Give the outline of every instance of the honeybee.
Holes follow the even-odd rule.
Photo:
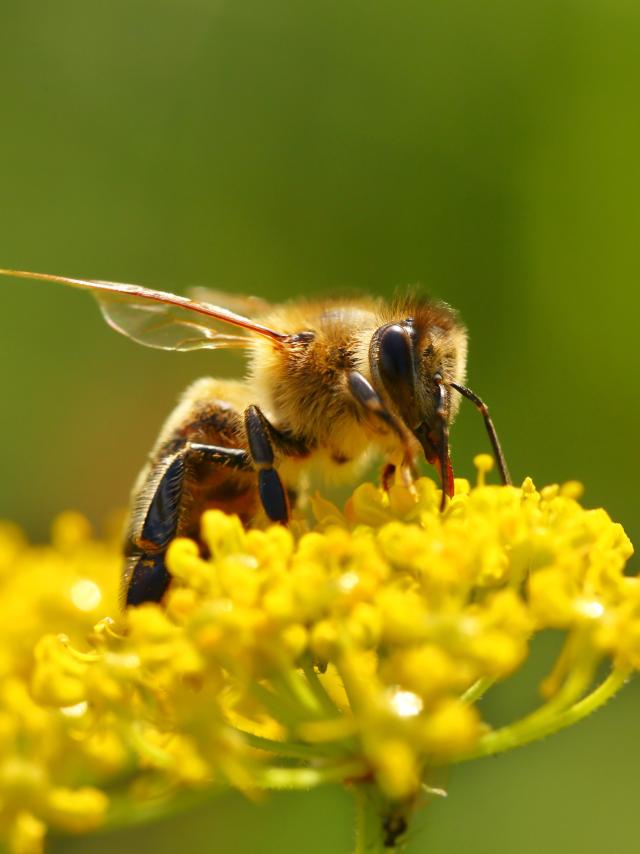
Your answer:
[[[383,459],[382,484],[387,489],[395,476],[410,485],[421,455],[438,470],[442,488],[441,509],[454,491],[448,432],[463,396],[481,411],[503,483],[511,483],[506,463],[487,405],[465,385],[467,334],[455,311],[444,303],[412,295],[386,302],[381,299],[301,300],[274,307],[263,300],[199,290],[193,299],[139,286],[1,269],[0,274],[65,284],[92,292],[107,322],[115,330],[146,346],[172,350],[242,348],[248,352],[248,372],[243,382],[202,377],[191,385],[167,420],[133,488],[124,552],[122,595],[125,606],[161,600],[171,580],[164,558],[169,542],[178,535],[198,539],[200,516],[205,509],[218,508],[238,515],[246,527],[263,517],[286,525],[306,472],[314,467],[339,479],[351,478],[373,450]]]

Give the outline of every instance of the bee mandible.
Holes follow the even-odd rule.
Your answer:
[[[275,307],[257,298],[243,298],[200,289],[193,299],[133,285],[0,269],[0,274],[63,284],[91,291],[110,327],[144,345],[169,350],[243,348],[248,354],[248,372],[244,382],[202,377],[190,386],[167,420],[134,487],[125,542],[122,596],[125,606],[161,600],[171,580],[165,561],[167,546],[176,535],[198,539],[200,515],[210,507],[238,514],[246,527],[265,519],[286,525],[307,471],[316,468],[339,479],[352,478],[374,450],[384,461],[382,484],[388,489],[394,476],[410,485],[421,453],[438,470],[442,486],[441,509],[455,490],[448,434],[462,396],[472,402],[482,414],[503,483],[511,483],[506,463],[487,405],[465,385],[467,334],[455,311],[444,303],[409,294],[390,302],[372,298],[301,300]]]

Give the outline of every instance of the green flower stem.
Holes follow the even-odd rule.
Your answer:
[[[614,669],[606,679],[594,690],[568,708],[551,715],[541,715],[540,711],[523,719],[516,723],[488,733],[480,739],[473,750],[454,761],[465,761],[506,751],[511,748],[521,746],[552,734],[584,718],[611,699],[630,677],[631,671],[627,669]]]
[[[291,665],[285,665],[280,673],[270,678],[270,682],[279,696],[285,695],[289,697],[291,703],[299,708],[302,715],[307,718],[324,717],[324,712],[322,707],[303,674]]]
[[[529,732],[536,732],[554,724],[560,716],[584,695],[587,689],[592,682],[595,669],[595,660],[591,657],[570,669],[568,675],[561,687],[547,702],[530,714],[503,729],[510,729],[514,741],[513,746],[519,746],[521,736]]]
[[[302,669],[311,689],[315,695],[316,699],[328,716],[333,717],[340,713],[340,711],[327,692],[318,675],[311,661],[307,660],[302,664]]]
[[[355,797],[355,847],[354,854],[389,854],[402,851],[404,846],[400,840],[405,834],[398,834],[398,839],[393,839],[392,824],[394,820],[402,820],[406,817],[384,797],[375,784],[371,783],[361,783],[351,787]]]
[[[354,665],[350,655],[344,653],[336,658],[335,665],[340,677],[348,699],[350,707],[356,714],[364,708],[366,708],[369,695],[366,684],[363,680],[362,675]]]
[[[132,743],[141,756],[145,757],[156,767],[165,767],[171,764],[172,758],[169,752],[163,749],[160,745],[150,742],[145,738],[140,725],[134,724],[129,730]]]
[[[360,758],[335,764],[315,767],[291,768],[269,767],[259,773],[256,782],[259,788],[277,790],[304,790],[320,785],[332,783],[343,783],[347,781],[364,777],[368,771],[367,765]]]
[[[180,791],[168,790],[165,796],[146,800],[135,800],[126,788],[122,794],[111,794],[109,810],[105,822],[92,833],[99,834],[114,830],[144,825],[185,813],[209,801],[214,797],[224,791],[223,787],[216,785],[197,789],[187,789]],[[67,836],[65,832],[58,829],[50,831],[52,836]]]
[[[226,787],[218,785],[210,785],[202,788],[177,790],[169,788],[163,796],[145,800],[136,800],[126,788],[122,790],[122,794],[113,791],[110,796],[110,807],[105,822],[93,832],[97,834],[114,830],[138,826],[179,815],[207,802],[217,795],[225,791]],[[339,783],[365,776],[368,770],[362,760],[351,760],[320,767],[290,768],[268,767],[258,774],[254,782],[257,788],[271,790],[304,790],[323,784]],[[63,830],[52,831],[53,836],[67,836]]]
[[[345,755],[342,746],[329,743],[315,744],[308,744],[296,742],[275,740],[256,735],[240,729],[235,729],[251,747],[277,754],[284,757],[304,759],[318,759],[324,755],[328,756]]]
[[[384,840],[382,836],[382,821],[379,812],[376,808],[375,800],[369,790],[374,788],[370,783],[353,787],[356,808],[355,813],[355,849],[354,854],[384,854]]]
[[[306,719],[306,715],[300,709],[291,699],[288,693],[284,696],[275,693],[259,683],[254,681],[250,683],[250,690],[253,695],[264,707],[269,715],[289,730],[294,730],[301,719]]]
[[[479,701],[485,694],[495,683],[496,679],[492,677],[484,677],[479,679],[464,692],[461,697],[461,701],[469,705],[471,705]]]
[[[541,710],[550,709],[567,708],[579,699],[587,690],[592,683],[596,672],[597,666],[601,658],[593,649],[588,628],[580,627],[572,632],[567,636],[550,674],[542,683],[543,689],[550,698],[547,703]]]

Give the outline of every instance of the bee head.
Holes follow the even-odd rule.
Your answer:
[[[448,306],[433,305],[415,315],[380,326],[372,337],[369,354],[370,364],[374,383],[385,395],[409,431],[416,437],[423,449],[428,462],[437,465],[448,488],[452,489],[452,474],[449,459],[448,427],[457,412],[459,396],[451,393],[451,382],[463,382],[466,363],[466,332]]]

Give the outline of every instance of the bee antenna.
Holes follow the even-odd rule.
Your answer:
[[[500,473],[501,478],[503,485],[510,485],[512,482],[504,455],[492,420],[487,406],[478,395],[468,388],[452,381],[450,385],[464,397],[471,401],[482,415]]]
[[[438,426],[439,437],[438,448],[442,494],[440,510],[443,511],[446,504],[446,495],[453,495],[453,487],[452,478],[450,473],[449,450],[449,430],[446,412],[447,390],[442,381],[442,376],[436,373],[435,378],[437,386],[437,390],[436,394],[437,402],[436,414],[438,418]]]

